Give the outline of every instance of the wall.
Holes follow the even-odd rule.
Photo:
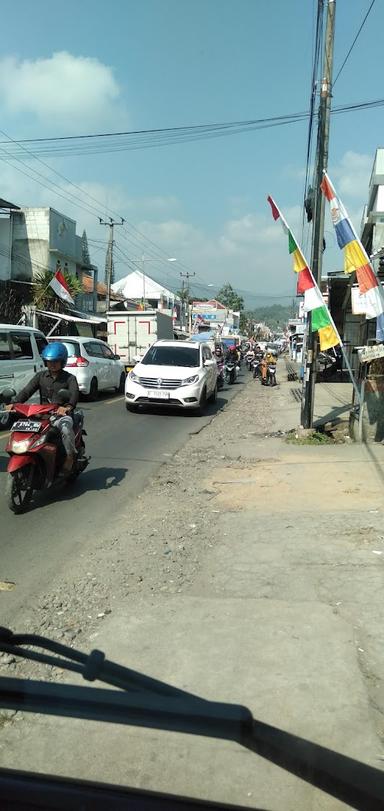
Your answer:
[[[0,281],[5,281],[10,279],[10,232],[11,234],[10,222],[11,222],[9,217],[1,217],[0,220]]]
[[[12,278],[19,280],[31,280],[33,274],[42,271],[48,267],[49,257],[48,245],[49,233],[49,208],[27,208],[12,215],[13,222],[12,257]]]
[[[76,273],[76,255],[78,247],[76,243],[76,222],[51,208],[27,208],[13,215],[13,242],[12,265],[12,278],[19,280],[31,280],[33,274],[49,269],[55,271],[58,261],[64,269],[65,265],[71,273]]]
[[[49,265],[53,271],[56,267],[58,259],[62,267],[67,263],[67,267],[70,272],[76,274],[76,256],[77,252],[76,237],[76,222],[53,209],[49,209],[49,250],[50,254]]]

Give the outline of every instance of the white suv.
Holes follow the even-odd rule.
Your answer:
[[[125,387],[126,408],[131,411],[136,411],[139,405],[163,405],[198,410],[201,414],[207,401],[215,402],[217,394],[217,365],[208,346],[187,341],[173,341],[159,340],[150,347],[142,359],[127,376]]]
[[[65,370],[74,375],[77,379],[80,393],[87,396],[88,400],[96,400],[99,391],[113,388],[117,391],[123,393],[125,382],[125,368],[123,363],[104,341],[90,337],[70,336],[58,336],[47,339],[51,342],[59,341],[66,346],[68,353],[68,359]]]

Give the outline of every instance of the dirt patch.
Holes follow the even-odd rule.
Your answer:
[[[370,470],[360,469],[354,464],[353,479],[351,483],[351,464],[347,459],[344,465],[336,464],[331,454],[327,459],[323,453],[329,449],[325,447],[321,458],[310,456],[300,460],[297,455],[282,454],[273,464],[261,463],[238,467],[216,467],[205,481],[205,487],[218,491],[213,501],[219,507],[232,510],[253,509],[259,504],[261,512],[270,508],[273,512],[297,511],[301,507],[302,511],[317,511],[322,510],[353,511],[373,509],[382,503],[382,488]],[[313,487],[313,467],[316,462],[317,488]]]

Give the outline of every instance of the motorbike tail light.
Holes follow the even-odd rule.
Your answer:
[[[89,361],[85,358],[81,356],[77,357],[73,356],[69,357],[67,363],[66,362],[66,367],[85,367],[89,365]]]

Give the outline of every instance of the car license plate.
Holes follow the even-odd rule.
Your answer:
[[[12,431],[23,432],[29,432],[36,433],[40,431],[41,427],[41,423],[37,421],[19,420],[14,423],[12,427]]]
[[[149,390],[148,393],[148,397],[151,399],[157,399],[168,400],[170,396],[170,392],[162,390],[158,389],[160,390]]]

